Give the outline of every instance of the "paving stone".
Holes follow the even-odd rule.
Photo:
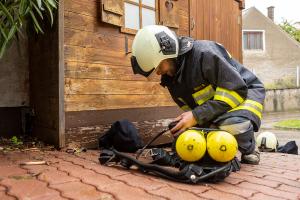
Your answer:
[[[141,190],[145,188],[145,183],[143,182],[138,185],[136,183],[132,182],[128,182],[128,184],[124,184],[125,181],[122,180],[118,181],[116,176],[114,179],[109,178],[107,175],[99,174],[95,172],[90,170],[85,169],[77,170],[75,166],[75,170],[71,168],[64,168],[63,170],[68,172],[71,175],[78,178],[82,179],[83,183],[86,183],[92,185],[96,187],[100,190],[114,195],[118,197],[118,199],[127,199],[135,197],[140,197],[137,199],[154,199],[152,198],[161,199],[157,196],[151,195],[152,194],[147,194],[147,192],[143,190]]]
[[[129,185],[137,187],[140,187],[144,189],[149,191],[150,190],[154,190],[162,187],[167,186],[166,184],[156,181],[152,179],[149,179],[149,176],[145,175],[138,176],[133,174],[127,174],[120,176],[116,176],[115,179],[124,181],[125,182]]]
[[[240,184],[239,183],[239,187],[243,187],[243,188],[255,190],[267,195],[278,197],[280,197],[288,199],[295,199],[297,198],[297,194],[292,193],[278,190],[270,187],[254,184],[252,183],[244,182]]]
[[[62,195],[62,196],[76,200],[100,200],[110,200],[114,199],[113,196],[107,193],[97,191],[95,188],[89,185],[84,184],[80,182],[70,182],[66,183],[53,185],[51,185],[52,188],[56,188],[57,190],[61,191]]]
[[[9,166],[0,166],[0,179],[3,178],[11,176],[24,175],[28,172],[27,171],[23,169],[22,169],[17,165],[11,165]]]
[[[78,157],[83,158],[87,160],[93,161],[94,162],[99,163],[99,160],[98,160],[100,152],[96,151],[98,152],[92,151],[87,151],[86,153],[82,153],[75,155]]]
[[[83,166],[86,168],[90,168],[88,167],[92,165],[99,165],[99,163],[97,164],[95,162],[88,160],[78,157],[72,156],[68,156],[70,157],[65,157],[61,158],[64,159],[66,161],[72,162],[78,165]]]
[[[32,174],[36,174],[44,172],[51,170],[56,170],[56,167],[45,165],[25,165],[21,167],[23,168],[21,169],[25,169],[29,171],[28,172]]]
[[[246,181],[241,179],[235,178],[234,178],[231,176],[227,177],[224,179],[224,182],[229,183],[235,185],[239,184],[240,183]]]
[[[200,184],[194,185],[179,183],[177,183],[170,181],[169,185],[174,188],[181,190],[183,190],[194,193],[195,194],[199,194],[204,192],[210,189],[210,187],[206,185]]]
[[[282,200],[282,198],[278,198],[273,196],[267,195],[260,193],[255,194],[253,197],[249,198],[251,200]]]
[[[95,171],[100,174],[104,174],[109,176],[114,177],[122,175],[129,174],[130,172],[130,170],[126,170],[125,168],[121,167],[111,167],[105,166],[98,164],[100,165],[89,165],[88,168]]]
[[[295,187],[286,185],[282,184],[284,185],[281,185],[277,188],[275,188],[280,190],[289,192],[298,194],[299,196],[300,194],[300,188],[299,187]]]
[[[251,197],[254,193],[257,193],[257,191],[249,189],[242,188],[237,185],[233,185],[225,183],[218,183],[216,184],[210,184],[211,187],[220,191],[221,192],[229,193],[233,194],[247,198]]]
[[[48,188],[46,183],[44,183],[35,179],[13,179],[9,178],[11,179],[5,179],[1,181],[1,184],[7,186],[9,189],[8,193],[11,195],[15,196],[20,199],[43,199],[47,200],[58,199],[62,199],[58,191]]]
[[[238,171],[237,173],[233,173],[230,175],[231,177],[241,179],[246,181],[249,182],[261,185],[263,185],[271,187],[276,187],[280,185],[280,182],[268,180],[260,178],[255,177],[253,176],[245,175],[245,173],[241,173],[241,175]]]
[[[56,184],[67,183],[65,182],[79,181],[79,179],[71,176],[67,175],[67,173],[55,170],[51,170],[44,172],[39,175],[38,178],[40,180],[47,182],[52,185]]]
[[[0,185],[0,191],[5,191],[7,189],[5,187]]]
[[[268,175],[263,178],[265,179],[272,180],[283,183],[283,184],[295,187],[298,187],[300,191],[300,183],[299,181],[295,181],[287,179],[280,177],[272,176]]]
[[[151,191],[151,193],[158,195],[174,200],[180,200],[184,199],[193,200],[193,199],[198,200],[200,199],[200,197],[195,195],[190,192],[176,189],[177,188],[167,187],[162,187],[164,188],[159,188],[161,189]]]
[[[3,200],[13,200],[17,199],[11,196],[6,195],[6,193],[2,191],[0,191],[0,199]]]
[[[235,172],[239,175],[251,176],[254,177],[261,178],[265,176],[265,174],[259,173],[255,173],[257,172],[252,170],[251,172],[249,171],[245,171],[244,166],[243,169],[241,171]]]
[[[216,199],[229,200],[240,200],[247,199],[236,195],[225,192],[221,192],[216,190],[207,190],[209,191],[199,194],[200,196],[208,199],[214,199],[218,200]]]
[[[14,195],[20,199],[60,199],[64,197],[71,199],[98,199],[102,200],[119,199],[193,199],[269,199],[300,199],[300,195],[298,191],[300,188],[300,170],[299,172],[300,157],[277,154],[261,153],[263,162],[259,165],[242,165],[241,171],[233,173],[222,182],[215,184],[205,184],[194,185],[178,183],[157,177],[118,167],[109,167],[103,166],[98,163],[98,151],[90,151],[76,155],[73,155],[62,152],[55,151],[53,152],[11,152],[6,155],[0,154],[0,199],[14,199]],[[36,160],[42,159],[48,161],[52,161],[50,165],[21,166],[17,165],[22,161],[27,161],[31,159]],[[8,187],[8,194],[4,193]],[[31,176],[36,173],[38,176]]]

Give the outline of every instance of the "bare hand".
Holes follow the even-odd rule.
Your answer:
[[[178,135],[185,131],[187,129],[196,125],[198,123],[193,115],[192,111],[188,111],[183,113],[174,120],[179,122],[177,124],[177,125],[171,129],[171,133],[174,135]]]

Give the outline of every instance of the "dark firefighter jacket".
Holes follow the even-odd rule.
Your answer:
[[[231,56],[222,45],[212,41],[198,40],[194,40],[183,36],[179,41],[180,46],[179,55],[176,60],[177,72],[175,76],[171,77],[167,75],[163,75],[161,79],[161,85],[167,87],[174,101],[185,111],[191,110],[199,125],[203,125],[217,122],[224,119],[235,116],[239,116],[244,117],[252,121],[256,132],[260,128],[265,92],[264,86],[256,76],[235,60]]]

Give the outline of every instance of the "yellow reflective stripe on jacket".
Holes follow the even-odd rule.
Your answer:
[[[183,111],[190,111],[191,109],[182,98],[179,97],[178,100],[181,101],[184,105],[180,107]]]
[[[214,97],[215,93],[215,91],[213,87],[211,86],[213,85],[208,85],[208,86],[201,90],[193,94],[192,95],[195,101],[198,105],[201,105],[213,97]]]
[[[216,92],[214,96],[214,100],[217,100],[222,101],[226,103],[232,107],[233,108],[237,107],[239,105],[244,101],[242,97],[237,93],[234,91],[229,90],[224,88],[217,87]]]
[[[258,117],[261,119],[262,117],[263,106],[262,104],[258,102],[253,100],[248,100],[248,99],[246,100],[239,106],[229,111],[230,112],[238,110],[247,110],[253,113]]]
[[[189,106],[187,105],[185,105],[180,108],[184,111],[190,111],[191,110]]]

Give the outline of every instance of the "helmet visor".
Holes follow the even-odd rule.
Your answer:
[[[136,58],[135,56],[131,56],[131,64],[134,74],[139,74],[145,76],[143,77],[148,77],[149,75],[155,71],[154,67],[152,70],[151,70],[147,72],[143,71],[143,70],[138,63]]]

